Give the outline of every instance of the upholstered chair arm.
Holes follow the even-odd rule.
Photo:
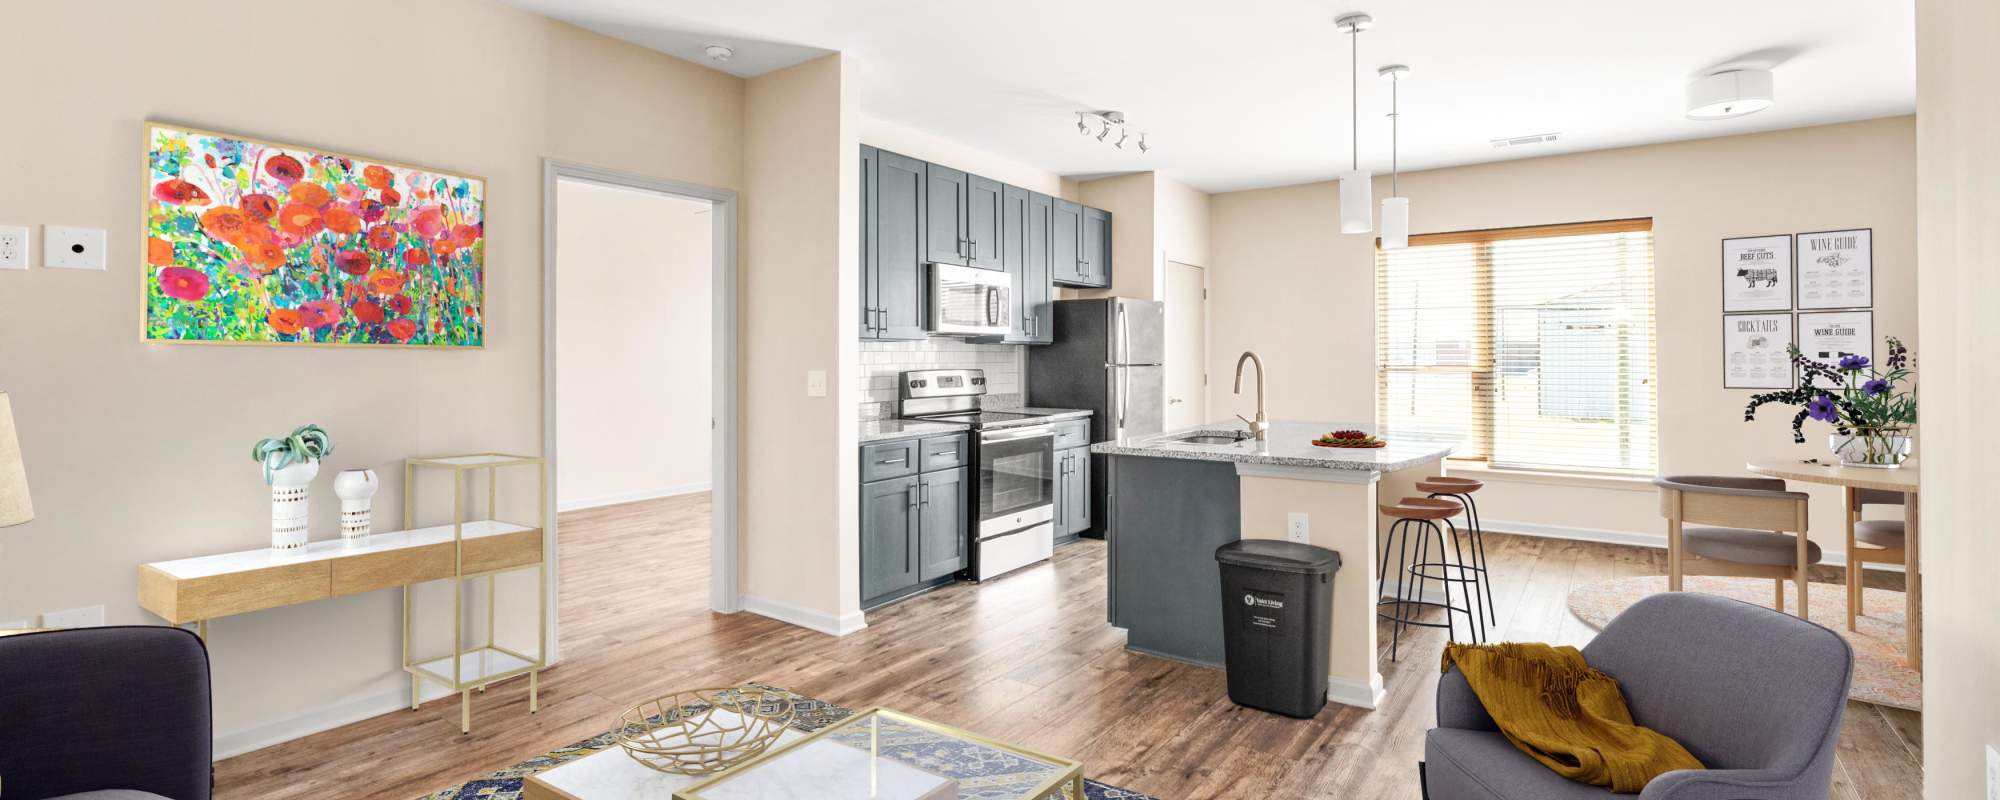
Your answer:
[[[1813,795],[1795,776],[1764,769],[1737,769],[1733,770],[1677,770],[1659,775],[1647,784],[1639,796],[1640,800],[1741,800],[1746,797],[1762,800],[1806,800]],[[1821,787],[1820,797],[1825,797],[1825,787]]]
[[[1497,725],[1485,709],[1462,673],[1455,666],[1440,676],[1436,694],[1436,704],[1438,728],[1484,731],[1499,731]]]

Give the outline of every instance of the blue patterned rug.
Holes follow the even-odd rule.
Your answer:
[[[426,795],[418,800],[519,800],[526,777],[571,761],[616,746],[613,733],[607,733],[554,750],[510,767],[447,789]],[[751,687],[782,692],[792,697],[795,714],[791,727],[809,734],[850,715],[851,710],[799,695],[761,683],[751,683]],[[1086,779],[1086,800],[1158,800],[1147,795]],[[1051,798],[1066,797],[1069,793],[1066,787],[1060,796],[1052,794]]]

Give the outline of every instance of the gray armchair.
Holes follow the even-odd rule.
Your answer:
[[[1583,651],[1589,663],[1618,680],[1636,722],[1674,738],[1709,768],[1669,772],[1654,779],[1639,796],[1643,800],[1824,800],[1829,794],[1835,752],[1853,668],[1853,652],[1843,637],[1815,624],[1751,604],[1700,594],[1670,593],[1647,597],[1614,619]],[[1517,750],[1500,733],[1461,673],[1454,669],[1441,677],[1437,692],[1438,727],[1428,731],[1422,770],[1428,800],[1601,800],[1618,796],[1603,788],[1569,781]]]

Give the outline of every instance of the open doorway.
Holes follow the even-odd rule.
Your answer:
[[[1169,259],[1166,263],[1164,300],[1166,309],[1166,382],[1167,406],[1165,420],[1165,430],[1181,430],[1209,422],[1207,415],[1208,328],[1206,274],[1204,268]]]
[[[563,653],[563,609],[593,608],[594,599],[659,597],[661,607],[625,615],[667,624],[676,616],[736,609],[734,348],[735,198],[732,192],[551,161],[544,172],[544,451],[551,459],[551,518],[546,521],[554,586],[548,618],[553,657]],[[582,642],[594,627],[572,615],[572,626],[584,623]]]

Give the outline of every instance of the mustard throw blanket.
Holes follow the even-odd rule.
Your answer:
[[[1588,665],[1577,648],[1521,643],[1488,645],[1449,644],[1444,652],[1442,669],[1457,666],[1503,734],[1517,748],[1568,779],[1609,788],[1616,793],[1638,793],[1654,776],[1677,769],[1703,769],[1703,765],[1675,741],[1653,730],[1635,724],[1616,681]]]

